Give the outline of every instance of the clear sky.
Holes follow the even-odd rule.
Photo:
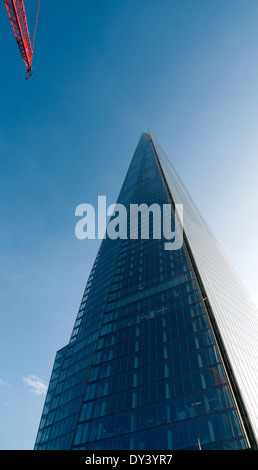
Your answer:
[[[0,363],[0,449],[33,449],[55,352],[68,342],[85,284],[99,245],[99,240],[79,241],[75,236],[75,207],[82,203],[96,204],[98,195],[107,195],[108,205],[115,202],[141,133],[149,129],[162,145],[254,301],[258,305],[257,276],[258,254],[257,243],[258,151],[258,0],[81,0],[74,4],[67,0],[48,2],[41,0],[34,56],[34,74],[28,82],[24,78],[25,72],[3,2],[0,6],[0,26],[2,71],[0,82],[0,197],[1,222],[0,243],[0,308],[1,312]],[[24,0],[31,34],[36,17],[37,0]]]

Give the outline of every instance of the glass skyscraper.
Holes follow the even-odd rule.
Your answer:
[[[84,292],[69,343],[57,352],[35,444],[35,449],[44,450],[153,450],[204,449],[219,450],[256,448],[258,435],[258,372],[258,315],[256,309],[158,142],[147,132],[141,136],[117,201],[128,209],[131,204],[161,205],[170,203],[174,215],[175,204],[183,204],[183,243],[180,249],[170,250],[164,248],[164,235],[158,238],[153,236],[154,216],[150,210],[149,240],[140,236],[141,228],[139,215],[139,238],[130,238],[130,219],[127,226],[127,237],[114,239],[103,238]]]

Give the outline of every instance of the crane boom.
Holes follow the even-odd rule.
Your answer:
[[[31,68],[33,52],[28,27],[24,4],[23,0],[4,0],[4,1],[13,30],[20,52],[22,58],[24,62],[27,69],[26,78],[27,80],[32,74],[32,68]]]
[[[226,383],[222,377],[212,368],[209,369],[210,371],[213,375],[218,385],[222,385],[223,387],[228,388]]]

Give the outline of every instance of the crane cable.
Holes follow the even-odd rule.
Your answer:
[[[33,42],[32,49],[32,53],[34,52],[34,48],[35,38],[37,25],[38,17],[39,12],[40,0],[38,0],[38,4],[36,18],[34,30]]]

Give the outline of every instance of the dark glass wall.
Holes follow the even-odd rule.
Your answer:
[[[113,240],[106,238],[102,243],[87,284],[69,344],[57,354],[36,442],[35,449],[88,449],[93,450],[110,449],[149,450],[198,449],[243,449],[247,446],[236,406],[213,332],[196,276],[185,243],[180,250],[168,251],[164,249],[164,239],[155,239],[152,235],[153,223],[150,215],[150,239],[129,239],[130,223],[128,218],[128,238]],[[147,134],[142,134],[118,200],[128,208],[130,204],[166,204],[171,202],[153,147]]]

